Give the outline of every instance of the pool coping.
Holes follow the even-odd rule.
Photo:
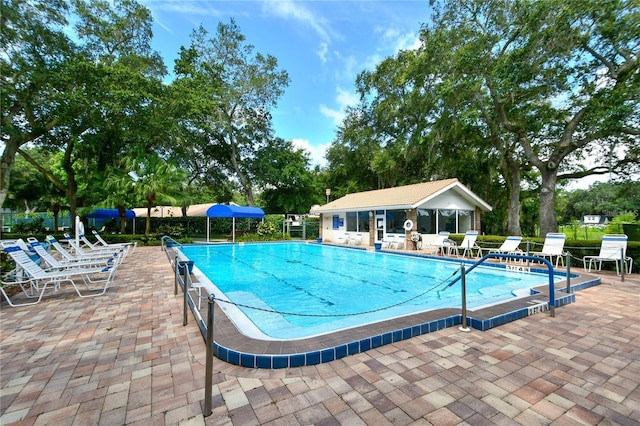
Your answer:
[[[351,328],[314,337],[294,340],[262,340],[248,337],[241,333],[216,302],[208,302],[214,308],[213,315],[214,356],[228,363],[249,368],[262,368],[271,369],[300,367],[328,362],[375,348],[446,328],[463,325],[463,315],[460,309],[439,309]],[[575,302],[575,291],[601,284],[600,277],[585,274],[571,273],[570,293],[565,287],[554,286],[555,307],[549,307],[549,288],[545,285],[533,288],[532,295],[474,310],[469,308],[466,317],[466,328],[460,327],[462,331],[473,329],[484,331],[528,316],[548,312],[550,316],[556,308]],[[207,326],[191,295],[187,292],[189,306],[206,342]],[[473,264],[473,260],[432,256],[424,254],[381,250],[392,254],[419,257],[429,257],[452,262]],[[506,263],[487,263],[491,267],[506,268]],[[531,267],[531,271],[547,273],[546,269]],[[554,274],[566,276],[566,271],[555,269]],[[177,273],[179,287],[184,288],[184,283]],[[352,247],[358,250],[366,249],[361,247]],[[167,250],[167,258],[173,259]],[[207,312],[207,303],[202,308]]]

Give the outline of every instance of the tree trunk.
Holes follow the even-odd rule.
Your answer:
[[[511,235],[518,236],[522,235],[520,223],[521,215],[520,190],[520,168],[518,164],[507,151],[503,154],[504,165],[502,173],[506,181],[507,187],[509,192],[508,197],[507,235]]]
[[[540,230],[540,236],[542,237],[549,233],[558,232],[558,226],[555,211],[555,199],[558,168],[547,165],[547,169],[541,170],[542,185],[540,193],[539,218]]]
[[[231,162],[236,173],[244,190],[245,194],[247,198],[247,202],[249,206],[255,206],[254,198],[251,186],[251,183],[246,176],[240,169],[237,159],[237,148],[235,142],[232,140],[230,144],[231,148]]]
[[[75,172],[73,168],[72,155],[75,143],[72,138],[67,145],[65,152],[62,166],[65,172],[67,178],[66,191],[67,199],[69,203],[71,217],[75,219],[78,205],[77,198],[77,183],[75,179]],[[73,222],[73,231],[75,231],[75,222]]]
[[[2,207],[8,193],[8,189],[10,181],[10,173],[13,166],[18,148],[18,144],[10,138],[6,142],[4,151],[0,160],[0,208]]]
[[[145,228],[145,235],[149,235],[150,233],[150,227],[151,211],[151,207],[153,207],[149,204],[148,203],[147,210],[147,214]]]

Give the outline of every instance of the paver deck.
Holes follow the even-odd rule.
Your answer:
[[[203,418],[206,347],[193,318],[183,327],[181,297],[173,295],[173,271],[159,247],[140,247],[120,266],[114,285],[104,296],[82,300],[67,286],[34,307],[12,308],[3,303],[0,307],[0,425],[237,425],[270,424],[276,425],[341,424],[351,425],[468,424],[640,425],[640,275],[628,275],[623,283],[614,273],[601,273],[602,284],[576,293],[576,303],[557,309],[553,318],[545,312],[486,331],[462,332],[455,326],[321,365],[276,370],[248,369],[213,359],[213,415]]]

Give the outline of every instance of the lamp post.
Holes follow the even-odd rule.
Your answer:
[[[327,204],[329,203],[329,199],[331,194],[331,189],[329,188],[328,187],[325,191],[326,196]]]

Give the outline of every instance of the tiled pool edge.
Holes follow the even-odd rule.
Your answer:
[[[322,349],[305,352],[288,354],[257,354],[239,351],[224,346],[214,341],[213,354],[220,359],[231,364],[249,368],[273,369],[284,368],[291,368],[315,365],[332,361],[379,347],[458,325],[462,324],[462,314],[455,314],[447,317],[353,341],[348,343]],[[468,326],[479,331],[485,331],[528,316],[549,311],[550,307],[547,301],[530,306],[516,309],[512,311],[491,317],[482,319],[470,315],[466,318]],[[595,278],[571,286],[571,292],[567,294],[566,288],[556,289],[555,302],[555,308],[575,302],[575,292],[587,288],[600,284],[600,278]],[[189,306],[206,343],[207,327],[191,296],[187,291]],[[567,275],[558,270],[554,272],[560,275]],[[184,283],[180,280],[179,285],[184,290]]]

